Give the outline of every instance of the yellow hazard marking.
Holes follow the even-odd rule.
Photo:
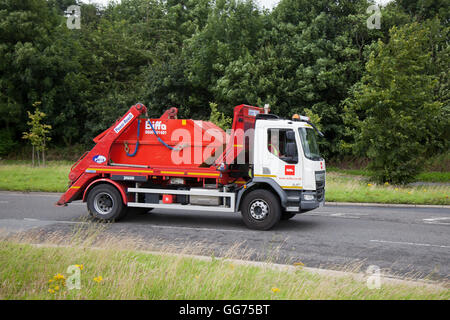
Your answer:
[[[243,145],[239,144],[234,144],[234,147],[243,147]]]
[[[287,189],[303,189],[303,187],[297,186],[281,186],[282,188]]]
[[[182,174],[183,176],[184,172],[169,171],[162,171],[159,173],[166,174]]]
[[[78,189],[81,187],[79,186],[74,186],[70,187],[70,189]]]
[[[153,173],[153,170],[138,170],[120,169],[115,169],[97,168],[88,168],[87,170],[101,171],[116,172],[127,172],[144,173]]]
[[[218,176],[221,174],[217,173],[201,173],[191,172],[186,173],[189,175],[194,175],[209,176]]]
[[[182,123],[183,126],[186,125],[186,120],[184,119],[183,118]]]
[[[274,175],[268,175],[258,174],[253,175],[256,177],[270,177],[275,178],[278,176]]]

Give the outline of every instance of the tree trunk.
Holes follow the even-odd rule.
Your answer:
[[[42,153],[43,165],[45,168],[45,137],[44,135],[44,140],[43,144]]]
[[[32,149],[32,165],[34,168],[35,164],[35,148],[33,144]]]

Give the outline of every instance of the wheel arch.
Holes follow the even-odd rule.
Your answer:
[[[287,195],[285,191],[272,179],[268,178],[255,178],[238,192],[237,196],[236,205],[237,210],[240,210],[240,206],[244,197],[251,191],[258,189],[265,189],[271,191],[274,195],[278,197],[280,204],[282,208],[286,208],[287,199]]]
[[[121,195],[122,199],[124,205],[127,205],[128,201],[126,193],[126,186],[107,178],[102,178],[93,181],[88,185],[84,191],[82,199],[83,203],[87,201],[87,196],[90,190],[94,187],[100,184],[108,184],[113,186],[118,190]]]

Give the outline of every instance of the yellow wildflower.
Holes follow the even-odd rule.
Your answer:
[[[99,283],[103,280],[102,276],[97,276],[99,277],[95,277],[93,280],[98,283]]]
[[[274,287],[271,289],[273,293],[281,292],[280,291],[280,289],[275,287]]]
[[[53,279],[57,280],[61,279],[65,279],[65,277],[61,274],[59,273],[53,277],[55,278]]]
[[[385,185],[389,185],[389,181],[388,183],[386,180]]]
[[[55,291],[52,289],[48,289],[49,294],[50,293],[54,293]]]
[[[296,262],[292,264],[295,266],[304,266],[304,263],[300,262]]]
[[[366,184],[370,187],[373,185],[370,183]]]

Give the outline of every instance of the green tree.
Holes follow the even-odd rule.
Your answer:
[[[220,105],[232,105],[236,103],[244,103],[262,106],[269,103],[273,112],[284,117],[290,117],[295,113],[304,114],[306,108],[320,117],[326,139],[320,139],[321,149],[326,157],[337,157],[342,151],[339,147],[339,142],[343,137],[345,129],[341,116],[343,112],[341,103],[347,97],[348,91],[362,77],[369,44],[379,38],[388,38],[388,28],[394,24],[407,22],[408,18],[393,5],[383,10],[382,29],[367,30],[366,20],[370,16],[366,12],[368,4],[367,0],[351,1],[343,1],[321,0],[317,1],[297,0],[282,0],[272,13],[262,18],[263,31],[261,37],[257,39],[258,49],[254,52],[246,52],[224,66],[223,76],[219,78],[213,88],[214,100]]]
[[[218,107],[216,103],[214,103],[210,102],[209,106],[210,106],[211,113],[210,116],[209,121],[215,124],[224,130],[230,129],[232,124],[232,118],[225,116],[223,112],[218,111]]]
[[[29,121],[26,123],[30,126],[30,130],[27,132],[23,132],[23,139],[29,140],[32,146],[32,161],[33,167],[35,164],[35,154],[40,167],[40,159],[42,158],[43,165],[45,166],[45,151],[47,148],[47,142],[51,140],[51,139],[48,135],[51,129],[51,126],[40,122],[47,116],[44,112],[40,111],[38,107],[42,102],[35,102],[32,106],[36,108],[33,114],[28,111],[28,115]]]
[[[218,0],[211,8],[204,28],[199,30],[190,38],[184,42],[183,55],[186,67],[185,74],[192,90],[189,97],[191,116],[207,118],[204,106],[211,101],[215,101],[215,88],[217,81],[224,75],[226,67],[233,61],[246,54],[255,52],[259,45],[258,39],[263,31],[263,26],[260,11],[253,0],[238,1],[234,0]],[[219,102],[219,106],[227,106],[227,110],[220,110],[231,116],[233,106],[243,102],[235,100],[223,104]]]
[[[444,24],[448,24],[450,17],[450,8],[449,4],[447,0],[396,0],[395,2],[409,14],[417,19],[421,21],[432,18],[438,16]]]
[[[413,23],[399,28],[393,27],[390,32],[390,40],[386,43],[379,41],[370,56],[362,81],[355,86],[352,97],[346,101],[346,120],[348,125],[354,127],[352,132],[356,140],[353,146],[358,153],[369,158],[373,176],[378,182],[406,183],[412,181],[422,168],[423,161],[439,151],[448,149],[448,140],[444,139],[442,132],[448,131],[449,125],[448,109],[437,99],[438,78],[434,71],[433,47],[445,37],[445,30],[439,27],[439,20],[434,20],[423,23]]]

